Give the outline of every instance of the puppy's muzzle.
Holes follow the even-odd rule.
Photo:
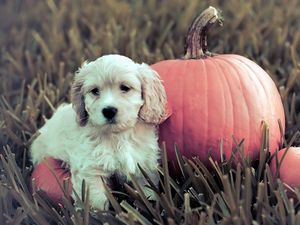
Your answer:
[[[114,122],[115,120],[116,115],[118,111],[118,109],[114,107],[107,107],[103,109],[102,112],[102,113],[106,119],[110,122]]]

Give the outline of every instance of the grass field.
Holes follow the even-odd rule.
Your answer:
[[[154,63],[165,59],[180,58],[183,54],[185,34],[194,17],[210,5],[221,9],[225,19],[223,27],[215,27],[209,34],[209,50],[216,53],[236,53],[250,58],[267,71],[279,89],[285,109],[286,121],[285,146],[290,145],[298,146],[300,142],[298,135],[300,127],[300,28],[299,15],[300,0],[273,0],[269,1],[257,0],[248,1],[230,0],[201,1],[119,0],[47,0],[43,1],[25,0],[0,0],[0,151],[1,155],[0,168],[0,224],[100,224],[106,222],[113,224],[257,224],[300,224],[299,200],[300,192],[296,190],[294,199],[289,199],[280,180],[272,179],[268,165],[269,157],[261,150],[264,160],[250,165],[245,162],[233,169],[230,164],[210,165],[210,173],[202,163],[196,160],[185,161],[185,168],[201,168],[177,179],[171,178],[166,171],[166,163],[162,167],[162,187],[158,194],[158,199],[155,203],[145,200],[140,194],[133,191],[137,186],[128,187],[125,198],[116,193],[110,196],[112,206],[109,212],[90,212],[88,207],[77,212],[67,199],[64,207],[54,206],[41,193],[32,197],[28,190],[28,179],[32,170],[28,157],[28,148],[37,130],[62,102],[70,100],[70,86],[74,73],[83,61],[95,59],[101,55],[111,53],[123,54],[139,62]]]

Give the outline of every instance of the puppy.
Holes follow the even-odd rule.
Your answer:
[[[124,175],[130,181],[129,174],[134,174],[141,185],[145,194],[152,199],[155,194],[144,186],[146,182],[137,166],[138,163],[147,171],[153,181],[158,182],[156,170],[159,158],[159,150],[156,126],[163,120],[165,115],[166,95],[164,88],[158,74],[145,64],[137,64],[127,57],[118,55],[105,55],[94,61],[83,64],[76,74],[72,88],[72,104],[65,104],[59,107],[54,114],[39,131],[40,135],[35,139],[31,147],[32,163],[37,164],[46,157],[51,157],[62,160],[70,165],[74,193],[81,193],[82,180],[84,179],[89,188],[91,206],[98,209],[107,209],[108,203],[101,177],[106,178],[115,173]]]

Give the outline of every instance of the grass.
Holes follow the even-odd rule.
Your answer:
[[[225,19],[223,27],[212,29],[209,35],[209,50],[216,53],[234,53],[243,55],[255,61],[269,73],[279,89],[284,105],[286,117],[286,129],[283,147],[300,144],[298,136],[300,120],[300,78],[300,33],[299,12],[300,2],[296,0],[282,1],[270,1],[256,0],[245,2],[236,0],[222,1],[183,1],[177,0],[167,1],[109,0],[41,1],[1,0],[0,5],[0,44],[1,48],[0,61],[0,143],[1,147],[0,178],[0,224],[136,224],[300,224],[299,202],[300,196],[299,190],[293,190],[294,198],[289,198],[286,191],[288,187],[271,175],[269,167],[270,156],[265,150],[268,137],[266,127],[263,133],[260,160],[250,164],[246,159],[236,166],[232,166],[230,161],[217,163],[210,159],[210,165],[203,165],[197,158],[186,159],[178,154],[178,161],[182,169],[182,175],[176,178],[169,176],[165,156],[161,171],[161,187],[158,191],[150,182],[150,186],[157,191],[157,201],[151,203],[142,195],[136,182],[131,185],[125,185],[122,193],[114,192],[109,195],[112,205],[109,212],[90,212],[86,201],[82,202],[84,210],[76,210],[66,197],[64,206],[56,206],[42,193],[30,194],[28,188],[29,177],[32,170],[28,157],[28,148],[37,130],[62,102],[69,101],[70,87],[74,72],[85,59],[92,60],[103,54],[114,53],[124,54],[139,62],[153,63],[165,59],[177,58],[183,56],[184,36],[193,18],[210,4],[221,9]],[[237,155],[243,151],[242,147],[237,146]]]

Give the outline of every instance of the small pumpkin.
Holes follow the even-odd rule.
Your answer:
[[[202,160],[206,160],[209,153],[215,160],[220,161],[220,144],[222,143],[224,156],[229,159],[236,144],[233,140],[232,135],[238,142],[244,139],[244,154],[256,160],[259,155],[261,132],[263,121],[268,124],[270,132],[270,153],[278,150],[282,140],[282,133],[284,129],[285,120],[282,102],[276,86],[270,77],[262,68],[252,61],[242,56],[233,54],[225,54],[215,55],[207,52],[207,32],[210,26],[217,22],[222,24],[222,17],[217,9],[210,7],[196,18],[189,29],[186,40],[185,56],[181,59],[160,61],[151,67],[159,73],[164,83],[169,104],[172,108],[172,114],[159,128],[159,134],[160,142],[166,142],[169,160],[176,160],[174,144],[178,145],[182,155],[189,157],[197,156]],[[282,131],[278,123],[279,119],[282,125]]]
[[[62,166],[62,161],[49,157],[42,161],[35,167],[31,176],[32,185],[34,185],[32,192],[41,190],[46,193],[51,200],[56,203],[63,203],[63,196],[71,196],[72,191],[71,172]],[[65,194],[62,189],[62,188],[67,180],[68,187]]]
[[[277,159],[273,157],[270,164],[270,168],[273,175],[275,177],[279,176],[282,182],[285,183],[291,187],[300,189],[300,181],[299,177],[300,165],[300,147],[290,147],[280,150],[277,154]]]

